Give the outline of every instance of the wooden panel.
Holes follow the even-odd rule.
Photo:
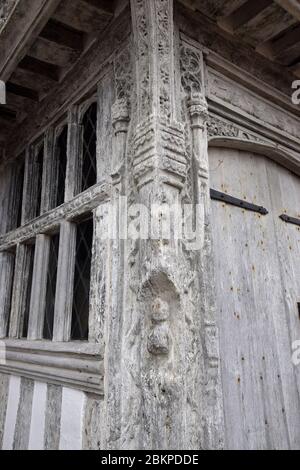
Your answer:
[[[212,187],[270,209],[268,216],[262,216],[217,202],[212,202],[212,211],[216,280],[217,308],[219,318],[222,373],[225,407],[226,442],[227,448],[242,449],[284,449],[300,447],[300,421],[299,382],[300,370],[294,369],[291,358],[291,326],[294,331],[294,337],[300,338],[300,325],[291,324],[291,317],[295,312],[300,292],[299,268],[294,268],[298,261],[294,254],[294,260],[278,256],[279,250],[289,250],[287,240],[282,240],[283,247],[278,247],[278,235],[274,227],[281,212],[274,206],[273,197],[278,187],[270,172],[283,178],[291,174],[266,158],[235,150],[211,149],[210,154],[211,182]],[[292,200],[299,200],[300,181],[294,176],[294,184],[292,188],[287,181],[285,190],[293,193]],[[286,282],[291,283],[289,301],[286,296]],[[290,272],[289,278],[284,280],[283,270]],[[298,247],[294,239],[294,250]]]

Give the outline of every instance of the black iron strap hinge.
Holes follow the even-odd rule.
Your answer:
[[[293,224],[299,226],[300,226],[300,219],[294,218],[284,214],[282,214],[281,216],[280,214],[280,219],[287,223]]]
[[[225,203],[239,207],[246,210],[259,213],[263,215],[267,215],[269,211],[265,208],[248,202],[247,201],[236,198],[225,193],[220,192],[213,189],[210,190],[211,199],[224,202]]]

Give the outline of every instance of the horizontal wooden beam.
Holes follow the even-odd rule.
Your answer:
[[[21,59],[25,56],[36,38],[56,9],[61,0],[23,0],[17,2],[16,6],[12,13],[1,34],[0,74],[0,79],[7,82]]]
[[[289,67],[289,70],[296,75],[296,77],[300,78],[300,58],[299,61],[295,64]]]
[[[29,56],[26,56],[19,64],[18,66],[20,69],[29,71],[35,74],[43,76],[54,81],[59,81],[59,68],[57,66],[43,61]]]
[[[94,7],[98,10],[100,14],[105,15],[112,16],[114,12],[114,0],[81,0],[85,3],[89,3],[88,4]]]
[[[104,15],[97,9],[89,3],[85,2],[82,0],[63,0],[58,7],[53,15],[53,19],[79,31],[89,34],[93,33],[100,34],[103,29],[110,20],[110,16]]]
[[[80,51],[83,49],[84,39],[84,34],[77,30],[73,29],[66,25],[57,21],[50,19],[45,27],[41,32],[39,36],[42,38],[54,43],[65,46],[71,49]]]
[[[16,116],[17,118],[16,112],[10,109],[5,106],[0,106],[0,117],[6,121],[10,123],[13,122],[13,123],[16,122]]]
[[[6,90],[8,94],[9,93],[29,99],[33,101],[37,102],[39,101],[39,97],[38,93],[34,90],[21,86],[11,82],[7,82],[6,86]]]
[[[277,40],[273,41],[272,46],[272,52],[275,57],[276,57],[283,52],[287,50],[291,47],[293,47],[297,44],[300,43],[300,26],[298,26],[280,36]]]
[[[264,10],[269,7],[273,4],[273,0],[249,0],[244,4],[242,5],[230,15],[219,19],[218,24],[221,28],[231,33],[233,33],[241,27],[246,24]]]
[[[299,0],[274,0],[280,7],[284,9],[293,16],[300,21],[300,4]]]

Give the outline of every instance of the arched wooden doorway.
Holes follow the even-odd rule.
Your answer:
[[[232,449],[300,449],[300,366],[296,367],[292,361],[292,343],[300,338],[300,226],[281,220],[280,215],[284,214],[300,219],[300,178],[268,157],[247,149],[217,147],[212,145],[209,151],[211,186],[215,190],[267,209],[268,214],[247,210],[241,205],[233,205],[221,200],[212,200],[212,217],[217,309],[217,315],[220,332],[220,347],[226,430],[226,447]]]

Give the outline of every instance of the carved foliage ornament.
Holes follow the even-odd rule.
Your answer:
[[[139,116],[151,115],[156,107],[161,117],[169,119],[171,116],[172,105],[171,104],[171,94],[173,71],[174,66],[172,58],[173,38],[173,0],[132,0],[132,9],[134,21],[135,35],[138,57],[138,68],[137,73],[139,112]]]
[[[186,45],[182,45],[180,52],[181,78],[182,84],[183,89],[191,96],[196,95],[203,94],[202,73],[203,75],[203,61],[201,52],[196,51],[195,49]]]
[[[218,118],[214,116],[211,116],[208,121],[207,128],[209,137],[222,137],[235,138],[257,142],[264,144],[267,144],[266,140],[263,139],[257,135],[250,133],[246,130],[234,124]]]
[[[132,57],[129,45],[118,54],[115,59],[114,66],[115,87],[116,93],[116,100],[112,108],[112,120],[115,130],[119,132],[122,131],[126,132],[128,125],[130,112],[133,86],[133,74]]]

